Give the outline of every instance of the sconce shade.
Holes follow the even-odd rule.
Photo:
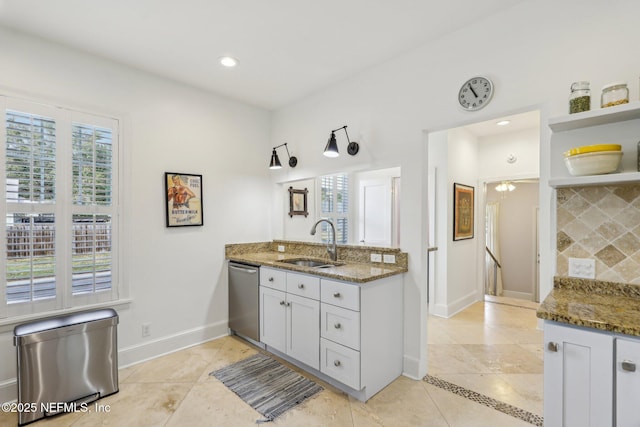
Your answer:
[[[273,149],[271,159],[269,168],[272,169],[278,169],[282,168],[282,166],[275,149]]]
[[[339,154],[335,133],[332,131],[329,139],[325,147],[324,152],[324,156],[329,157],[337,157],[340,155]]]

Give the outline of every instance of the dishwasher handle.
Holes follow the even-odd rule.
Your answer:
[[[239,271],[245,272],[251,274],[253,274],[257,273],[257,269],[252,268],[248,268],[240,267],[235,265],[229,264],[229,268]]]

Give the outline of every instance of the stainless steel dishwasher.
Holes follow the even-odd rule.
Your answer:
[[[234,333],[242,337],[248,338],[257,342],[260,342],[259,325],[259,266],[230,261],[228,265],[229,299],[229,329]]]

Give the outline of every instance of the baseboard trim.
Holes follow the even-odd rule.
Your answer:
[[[121,349],[118,352],[118,367],[121,369],[156,358],[221,337],[228,335],[228,331],[227,320],[188,330],[175,334]],[[0,382],[0,402],[9,402],[17,400],[17,379],[13,378]]]
[[[423,375],[420,371],[420,360],[406,355],[403,358],[403,371],[402,375],[414,380],[420,380],[426,373],[426,371]]]
[[[153,359],[224,336],[228,335],[229,331],[227,321],[219,322],[188,330],[179,333],[143,343],[119,350],[118,354],[119,362],[119,368],[124,368]]]
[[[533,295],[532,293],[528,293],[515,291],[503,290],[502,296],[512,298],[520,299],[529,301],[533,301]]]
[[[439,304],[431,306],[429,314],[434,315],[440,317],[449,318],[453,316],[466,308],[472,304],[476,302],[481,300],[475,291],[455,301],[450,304],[446,305]]]

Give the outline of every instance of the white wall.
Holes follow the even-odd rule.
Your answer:
[[[447,311],[444,315],[449,316],[459,311],[480,297],[477,279],[478,275],[477,268],[480,249],[477,242],[482,233],[477,227],[481,220],[478,210],[478,200],[477,195],[479,191],[477,186],[478,172],[478,142],[476,137],[462,128],[450,130],[448,138],[448,172],[447,211],[446,218],[449,237],[447,241],[448,250],[447,263]],[[474,187],[474,237],[469,239],[453,241],[453,232],[454,228],[453,213],[454,196],[453,183],[461,184]]]
[[[484,137],[479,137],[479,154],[478,158],[479,176],[485,180],[524,177],[534,177],[539,174],[540,164],[540,128],[525,130]],[[512,154],[518,159],[513,163],[508,163],[507,157]]]
[[[124,217],[124,279],[128,285],[133,302],[129,308],[120,310],[119,343],[121,366],[227,333],[227,284],[224,260],[224,243],[270,240],[271,189],[268,172],[270,117],[268,112],[42,41],[0,29],[0,55],[3,59],[0,71],[0,93],[18,95],[99,113],[114,114],[123,118],[125,158]],[[165,228],[163,177],[164,171],[203,174],[203,227]],[[10,331],[0,334],[0,402],[15,398],[15,353]],[[143,339],[140,334],[143,321],[151,324],[151,336]]]
[[[279,185],[282,198],[284,215],[280,216],[282,223],[283,233],[281,237],[286,240],[305,241],[314,241],[319,239],[320,233],[316,233],[316,238],[310,235],[310,230],[317,219],[316,197],[317,199],[315,179],[307,179],[290,182]],[[306,188],[308,191],[307,198],[308,216],[299,215],[289,216],[288,214],[290,205],[288,187],[301,190]]]
[[[300,161],[298,173],[310,176],[342,170],[352,165],[401,166],[403,177],[403,206],[401,222],[401,248],[409,253],[409,272],[405,277],[405,373],[418,377],[424,373],[426,356],[426,322],[425,318],[427,217],[423,201],[426,194],[426,155],[423,149],[424,133],[457,127],[466,124],[534,109],[541,109],[541,160],[549,156],[549,131],[545,124],[549,116],[566,114],[570,84],[577,80],[589,80],[596,96],[603,85],[612,80],[625,80],[629,82],[632,100],[638,100],[638,75],[640,56],[635,55],[640,34],[637,18],[640,14],[640,3],[630,0],[599,2],[541,0],[536,2],[522,2],[511,8],[337,84],[275,112],[271,136],[273,142],[286,140],[293,146]],[[545,297],[552,285],[551,222],[551,191],[546,185],[549,171],[547,162],[541,161],[541,182],[541,298]],[[457,104],[458,88],[468,77],[482,73],[493,79],[497,90],[492,102],[481,111],[473,113],[462,111]],[[361,143],[361,152],[357,157],[344,156],[333,160],[323,158],[321,154],[330,130],[345,124],[349,125],[349,136]],[[337,142],[344,149],[344,139]]]

